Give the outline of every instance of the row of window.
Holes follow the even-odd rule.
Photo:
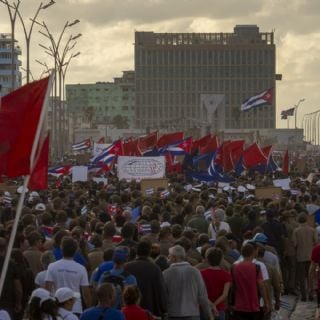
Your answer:
[[[272,79],[268,78],[259,79],[255,78],[255,79],[209,79],[210,80],[202,79],[181,79],[151,80],[141,80],[137,81],[136,86],[136,95],[143,92],[145,94],[152,91],[169,92],[181,92],[185,91],[206,92],[206,91],[213,92],[250,92],[256,93],[262,90],[264,90],[274,86],[274,82]]]
[[[196,50],[192,49],[184,50],[177,50],[173,49],[167,50],[152,50],[140,49],[136,50],[135,59],[136,66],[147,64],[159,65],[163,64],[167,65],[176,65],[180,64],[193,65],[197,64],[202,65],[227,65],[232,64],[236,65],[245,64],[275,64],[275,51],[272,46],[272,49],[263,47],[265,48],[247,49],[239,49],[221,50],[213,48],[211,49]]]
[[[262,65],[264,66],[256,65],[230,66],[216,66],[194,66],[190,67],[186,66],[177,66],[173,67],[169,66],[152,66],[148,67],[144,66],[139,66],[136,71],[137,82],[141,78],[147,77],[148,78],[169,77],[180,78],[178,77],[185,78],[191,77],[194,78],[215,78],[219,77],[232,78],[257,77],[271,77],[274,75],[275,71],[274,65]]]
[[[68,88],[68,85],[67,88],[67,93],[70,95],[79,95],[79,94],[84,92],[88,94],[94,94],[97,92],[108,92],[110,91],[115,92],[113,91],[122,92],[129,92],[135,90],[132,88],[122,87],[114,88],[113,87],[111,91],[109,88],[97,88],[93,87],[89,88]],[[1,59],[1,54],[0,57]]]

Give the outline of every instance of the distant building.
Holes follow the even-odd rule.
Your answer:
[[[189,129],[199,127],[204,127],[209,131],[217,131],[233,128],[275,128],[275,105],[261,107],[245,112],[240,112],[240,105],[247,98],[275,86],[277,81],[281,76],[276,75],[276,51],[273,32],[261,33],[256,25],[237,25],[234,29],[234,33],[169,33],[135,32],[135,86],[136,104],[135,108],[137,128],[145,128],[163,130]]]
[[[134,71],[124,71],[122,77],[114,78],[114,82],[99,82],[92,84],[70,84],[66,85],[66,100],[69,111],[72,118],[73,130],[85,127],[95,128],[100,124],[113,124],[121,128],[127,128],[132,127],[133,124],[135,99],[134,94]]]
[[[21,62],[19,59],[19,55],[21,55],[21,50],[19,46],[14,45],[13,58],[13,65],[14,75],[13,73],[14,81],[14,88],[12,88],[12,38],[11,34],[4,33],[0,33],[0,84],[2,88],[1,95],[5,95],[11,91],[21,86],[21,73],[18,68],[21,66]],[[16,43],[16,40],[13,41]]]

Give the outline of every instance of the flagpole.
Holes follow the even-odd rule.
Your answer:
[[[0,296],[1,296],[3,288],[4,283],[6,276],[13,246],[17,230],[18,225],[21,215],[27,188],[30,179],[30,175],[24,177],[23,191],[22,192],[19,198],[16,214],[9,241],[3,266],[1,273],[0,282]]]

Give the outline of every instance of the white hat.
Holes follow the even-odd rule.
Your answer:
[[[63,303],[75,297],[75,296],[74,292],[71,289],[66,287],[61,287],[63,288],[58,289],[55,294],[55,298],[57,299],[59,303]]]
[[[254,185],[250,184],[246,184],[246,188],[249,190],[255,190],[256,188]]]
[[[34,290],[33,290],[30,298],[36,297],[41,299],[45,297],[50,296],[50,295],[49,291],[46,290],[42,288],[38,288]]]
[[[239,187],[238,185],[237,191],[243,193],[247,191],[247,190],[244,186],[240,185]]]
[[[32,191],[30,195],[30,197],[39,197],[39,193],[35,191]]]
[[[21,186],[17,188],[17,193],[21,194],[24,190],[24,188],[25,187]],[[29,191],[28,188],[25,188],[25,192],[28,192]]]
[[[168,222],[166,221],[164,222],[162,222],[160,226],[160,228],[169,227],[172,225]]]
[[[40,305],[44,302],[51,299],[52,301],[53,299],[50,295],[49,291],[46,290],[42,288],[38,288],[34,290],[33,291],[30,298],[29,303],[35,297],[39,298],[40,300]]]
[[[40,211],[45,211],[46,209],[46,208],[45,204],[41,203],[39,203],[35,206],[35,210]]]

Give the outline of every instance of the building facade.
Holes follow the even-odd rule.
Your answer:
[[[197,127],[206,127],[208,131],[217,131],[230,128],[275,128],[275,98],[272,106],[265,106],[244,112],[240,112],[240,105],[244,100],[269,88],[275,88],[276,80],[276,51],[273,32],[267,33],[261,33],[256,25],[240,25],[235,27],[233,33],[169,33],[135,32],[135,88],[136,102],[135,111],[137,128],[164,129],[170,130],[181,129],[185,130]]]
[[[15,89],[21,86],[21,72],[18,70],[21,65],[21,61],[19,59],[20,54],[21,56],[21,51],[20,47],[16,45],[16,40],[12,40],[11,34],[4,33],[0,33],[0,75],[1,95],[5,95]],[[13,55],[13,62],[12,59],[12,53]]]
[[[99,82],[92,84],[78,84],[66,85],[66,100],[69,112],[73,119],[72,122],[74,130],[84,127],[94,128],[100,124],[113,124],[118,127],[125,128],[131,127],[133,125],[134,115],[135,96],[134,95],[134,71],[124,71],[122,77],[114,78],[114,82]]]

